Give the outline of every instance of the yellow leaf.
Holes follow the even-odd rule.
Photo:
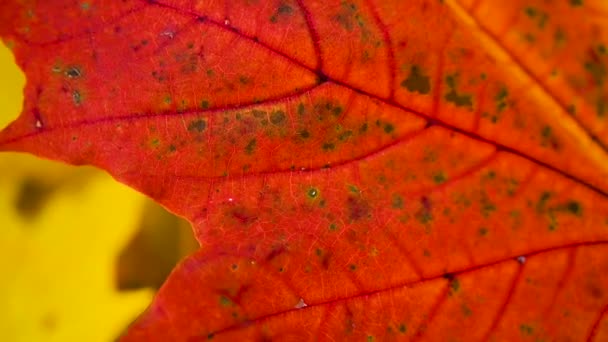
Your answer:
[[[0,157],[0,286],[0,341],[112,341],[148,305],[153,294],[152,290],[120,292],[115,289],[115,264],[118,255],[135,232],[143,209],[144,197],[100,172],[89,168],[77,168],[38,159],[28,155],[2,153]],[[0,127],[14,119],[20,109],[22,96],[14,92],[24,84],[7,48],[1,47],[0,53]]]

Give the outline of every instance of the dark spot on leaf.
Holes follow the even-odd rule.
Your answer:
[[[72,66],[67,69],[65,73],[67,77],[72,79],[77,78],[78,78],[82,75],[81,71],[78,67],[74,66]]]
[[[245,149],[245,153],[249,155],[251,155],[254,153],[256,146],[257,142],[256,139],[251,139],[247,145],[246,145]]]
[[[446,82],[450,90],[444,97],[447,101],[452,103],[459,107],[468,107],[470,110],[472,107],[472,96],[468,94],[463,94],[459,93],[456,89],[457,85],[457,75],[448,75],[446,78]]]
[[[583,4],[583,0],[570,0],[570,5],[574,7],[582,6]]]
[[[284,112],[279,110],[272,113],[270,117],[270,122],[275,125],[279,125],[283,123],[284,122],[286,117]]]
[[[310,188],[307,193],[308,197],[312,199],[317,197],[319,193],[318,189],[314,188]]]
[[[522,324],[520,326],[520,332],[525,335],[532,335],[534,331],[534,330],[530,325]]]
[[[411,92],[417,92],[421,94],[428,94],[430,91],[430,81],[428,76],[423,75],[419,67],[415,65],[410,68],[410,73],[407,79],[406,79],[401,82],[401,86],[405,88]]]
[[[440,184],[444,183],[447,179],[446,175],[441,171],[439,171],[433,175],[433,180],[436,184]]]
[[[371,217],[371,208],[366,201],[359,197],[349,196],[346,203],[347,208],[348,212],[348,216],[351,221],[356,221],[365,218]]]
[[[75,105],[78,106],[82,103],[82,98],[81,94],[78,90],[74,90],[72,93],[72,99]]]
[[[579,216],[582,214],[582,208],[580,204],[578,202],[574,201],[571,201],[566,204],[566,210],[572,214]]]
[[[234,208],[230,210],[230,216],[236,220],[239,223],[245,226],[251,225],[252,223],[256,221],[258,217],[250,210],[244,207],[240,206]]]
[[[431,204],[429,199],[425,196],[424,196],[420,199],[420,203],[421,207],[416,213],[415,216],[418,221],[422,224],[427,224],[432,221],[433,217],[431,211]]]
[[[387,122],[384,126],[384,129],[385,133],[389,134],[394,131],[394,126],[392,124],[388,123]]]
[[[403,200],[401,196],[397,194],[395,194],[394,196],[393,194],[392,204],[392,208],[397,209],[402,209],[403,207]]]
[[[334,150],[335,148],[335,144],[330,142],[326,143],[325,142],[322,146],[323,150],[328,151]]]
[[[359,133],[364,133],[366,132],[368,128],[368,124],[366,123],[364,123],[364,125],[363,123],[359,129]]]
[[[189,131],[195,131],[200,133],[204,131],[206,127],[206,123],[204,120],[200,119],[196,120],[195,120],[189,123],[188,128]]]

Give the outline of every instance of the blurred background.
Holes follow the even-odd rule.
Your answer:
[[[137,192],[117,182],[104,172],[90,167],[74,167],[24,154],[0,153],[0,304],[0,341],[114,341],[149,304],[155,292],[162,284],[175,265],[185,256],[193,252],[198,246],[192,235],[190,225]],[[14,62],[12,54],[6,46],[0,43],[0,129],[4,127],[18,116],[22,107],[25,78]]]

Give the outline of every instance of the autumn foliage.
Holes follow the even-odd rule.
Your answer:
[[[604,0],[412,1],[187,1],[183,0],[61,1],[8,0],[0,3],[0,33],[28,77],[23,115],[0,133],[0,149],[30,152],[74,164],[92,164],[151,197],[191,222],[201,250],[182,262],[123,340],[364,340],[499,341],[608,340],[608,4]]]

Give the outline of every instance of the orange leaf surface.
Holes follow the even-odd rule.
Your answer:
[[[183,0],[61,1],[10,0],[0,3],[0,34],[11,47],[28,78],[25,107],[20,118],[0,133],[0,149],[25,151],[75,164],[94,164],[191,221],[202,248],[176,268],[146,313],[131,328],[123,340],[406,340],[600,340],[608,338],[608,108],[608,6],[604,0],[412,1],[187,1]]]

